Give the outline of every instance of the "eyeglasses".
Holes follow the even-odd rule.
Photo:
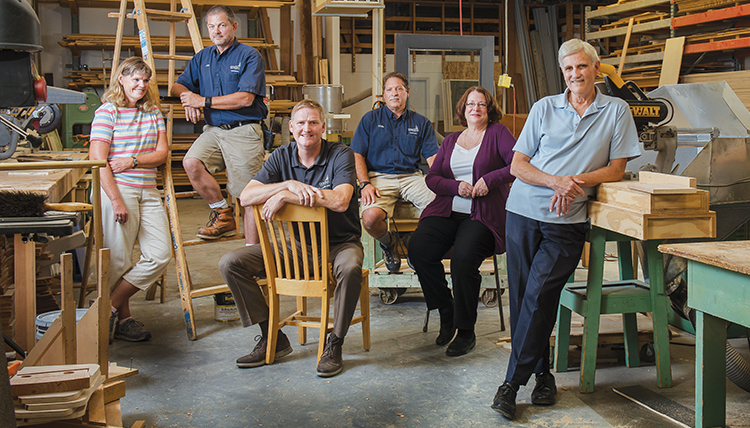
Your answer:
[[[481,103],[481,102],[476,104],[472,102],[469,102],[464,105],[468,108],[475,108],[473,107],[482,108],[487,108],[487,103]]]

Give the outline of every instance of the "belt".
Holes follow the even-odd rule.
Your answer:
[[[246,125],[251,124],[259,124],[261,120],[249,120],[245,121],[240,121],[234,122],[230,124],[224,124],[218,125],[218,127],[224,130],[230,130],[237,127]]]

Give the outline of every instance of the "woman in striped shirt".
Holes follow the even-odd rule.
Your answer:
[[[91,129],[89,157],[94,160],[108,160],[108,166],[101,169],[103,244],[110,249],[111,295],[110,342],[115,338],[130,341],[148,340],[151,336],[142,324],[131,317],[128,299],[139,290],[145,290],[159,278],[171,259],[171,240],[167,219],[156,183],[156,168],[167,160],[168,145],[163,116],[159,110],[155,92],[149,91],[153,71],[140,57],[131,57],[121,63],[113,77],[109,88],[102,98],[104,104],[97,109]],[[141,251],[140,259],[134,264],[131,255],[137,240]]]

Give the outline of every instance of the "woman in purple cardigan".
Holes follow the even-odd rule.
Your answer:
[[[476,341],[474,330],[481,282],[479,267],[487,257],[505,252],[505,203],[513,177],[510,172],[515,140],[508,128],[499,123],[502,114],[494,97],[483,87],[476,86],[468,89],[458,102],[455,111],[459,123],[468,128],[460,133],[454,133],[445,138],[426,177],[427,186],[436,194],[436,198],[425,209],[421,215],[418,227],[410,238],[408,252],[410,261],[418,276],[429,311],[438,308],[442,325],[435,344],[442,346],[451,342],[446,351],[447,356],[464,355],[474,348]],[[453,295],[449,289],[441,260],[452,247],[451,272]]]

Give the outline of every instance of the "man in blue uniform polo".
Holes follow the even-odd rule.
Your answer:
[[[366,231],[380,242],[386,266],[389,271],[396,272],[400,269],[401,261],[395,250],[398,243],[398,234],[387,229],[387,218],[392,217],[396,201],[400,198],[412,203],[421,211],[434,199],[434,194],[426,185],[420,168],[421,156],[425,158],[430,166],[438,150],[435,132],[429,119],[406,108],[409,92],[408,78],[400,72],[390,72],[384,78],[384,92],[385,106],[365,114],[356,128],[351,145],[355,155],[356,169],[361,197],[362,222]]]
[[[235,36],[238,25],[231,7],[216,4],[207,11],[206,20],[209,36],[215,45],[205,48],[196,54],[172,87],[171,94],[180,97],[187,119],[193,123],[199,122],[202,110],[206,124],[201,134],[184,157],[183,164],[192,186],[209,205],[212,210],[208,224],[198,230],[198,238],[213,239],[235,235],[237,230],[231,207],[227,203],[213,174],[226,170],[228,193],[239,198],[245,186],[260,169],[264,160],[263,133],[260,122],[267,116],[268,110],[264,102],[265,92],[265,66],[261,55],[255,48],[239,43]],[[244,219],[246,244],[259,243],[251,209],[246,209]]]

